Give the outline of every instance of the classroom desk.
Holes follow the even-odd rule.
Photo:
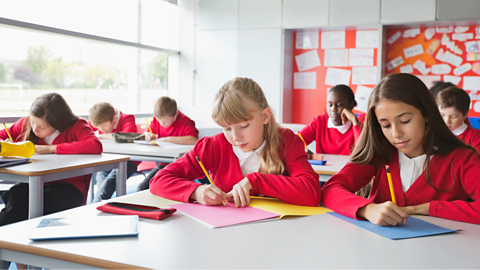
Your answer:
[[[348,163],[349,157],[348,155],[322,154],[324,158],[328,162],[324,165],[312,165],[312,166],[316,173],[320,174],[320,181],[322,182],[326,182],[329,178],[337,173]]]
[[[103,149],[103,153],[118,154],[129,155],[131,160],[142,161],[152,161],[166,163],[171,163],[182,156],[186,153],[190,151],[195,145],[185,145],[185,147],[178,148],[172,149],[165,149],[158,146],[150,145],[144,145],[132,143],[118,143],[111,141],[106,141],[102,140]]]
[[[140,219],[138,237],[50,241],[46,242],[33,242],[28,240],[28,232],[38,224],[40,218],[0,227],[0,259],[12,261],[49,268],[152,268],[156,269],[193,268],[259,269],[310,268],[417,268],[478,268],[480,264],[478,253],[478,243],[480,243],[480,226],[430,217],[423,219],[462,229],[459,233],[400,240],[391,240],[375,234],[336,218],[327,214],[317,216],[292,218],[213,229],[177,211],[173,216],[161,221]],[[138,202],[160,206],[166,206],[169,201],[153,196],[148,190],[111,200],[129,202]],[[85,217],[108,214],[99,212],[94,208],[102,203],[96,203],[49,216],[62,217],[72,215],[81,215]]]
[[[30,158],[30,163],[13,166],[4,168],[0,168],[0,179],[25,183],[29,183],[29,218],[39,217],[43,215],[43,187],[45,182],[47,182],[89,174],[100,171],[113,169],[117,169],[121,173],[117,173],[117,194],[125,195],[126,191],[126,163],[129,159],[129,156],[121,155],[103,154],[101,155],[35,155]]]

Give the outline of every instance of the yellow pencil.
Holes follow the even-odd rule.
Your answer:
[[[392,202],[396,204],[396,200],[394,192],[393,184],[390,172],[389,165],[386,165],[387,174],[388,182],[390,190],[392,201]]]
[[[145,117],[145,120],[149,129],[150,133],[153,133],[151,128],[147,119]]]
[[[9,131],[8,130],[8,129],[4,122],[3,123],[3,124],[7,134],[12,142],[14,142],[12,137]]]
[[[215,186],[215,185],[212,180],[209,174],[205,168],[203,164],[199,158],[198,155],[196,158],[205,174],[209,181],[211,185]],[[223,205],[226,206],[226,205],[225,201],[222,201]]]
[[[298,133],[298,135],[304,143],[305,147],[306,149],[307,147],[307,145],[301,134],[302,133]]]

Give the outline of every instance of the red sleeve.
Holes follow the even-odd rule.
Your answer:
[[[18,142],[23,140],[23,138],[21,138],[24,131],[24,125],[25,121],[29,121],[28,118],[29,117],[25,117],[19,120],[10,127],[9,126],[8,130],[14,141],[14,142]],[[7,133],[4,129],[0,131],[0,139],[4,140],[9,138]]]
[[[95,135],[85,120],[79,119],[72,127],[69,135],[73,142],[68,142],[57,144],[56,150],[56,154],[101,154],[103,150],[102,145],[100,141]]]
[[[193,120],[189,119],[188,120],[186,124],[185,122],[186,126],[184,130],[184,135],[181,136],[192,136],[198,139],[198,136],[199,132],[195,125],[195,123]]]
[[[124,114],[122,115],[123,120],[122,125],[121,127],[117,128],[118,132],[132,132],[136,133],[137,131],[137,125],[136,127],[135,117],[132,115],[128,115]]]
[[[478,176],[480,173],[480,159],[477,153],[473,151],[464,151],[454,156],[452,163],[454,171],[455,179],[460,182],[455,184],[461,184],[466,195],[467,194],[472,201],[459,200],[447,201],[443,200],[431,201],[429,207],[429,215],[442,218],[464,222],[480,224],[480,183]]]
[[[357,142],[358,138],[359,138],[363,128],[363,123],[365,120],[365,113],[360,113],[357,118],[359,120],[360,124],[356,126],[353,126],[354,138],[355,142]]]
[[[265,195],[277,198],[284,202],[297,205],[314,206],[318,206],[321,198],[321,188],[319,180],[319,176],[313,169],[308,160],[304,150],[304,145],[300,138],[294,135],[292,131],[288,130],[283,133],[289,132],[288,136],[285,136],[282,151],[282,159],[285,165],[285,175],[278,175],[258,173],[251,173],[246,176],[252,186],[252,191]]]
[[[348,163],[340,172],[330,178],[324,186],[322,190],[322,204],[334,211],[341,214],[355,219],[357,218],[356,214],[359,208],[363,207],[368,204],[374,202],[354,194],[356,192],[369,183],[372,177],[376,174],[374,165],[361,165],[352,163]]]
[[[205,175],[196,158],[198,156],[206,168],[211,168],[212,158],[211,160],[213,149],[213,143],[210,138],[206,137],[199,140],[191,151],[173,163],[168,165],[157,173],[150,181],[150,193],[169,199],[186,202],[189,202],[189,197],[200,184],[192,181],[205,177]]]
[[[316,116],[318,117],[314,118],[312,122],[311,122],[301,130],[297,133],[300,133],[305,141],[306,144],[308,145],[313,142],[316,138],[316,135],[319,123],[320,122],[319,119],[320,116]]]

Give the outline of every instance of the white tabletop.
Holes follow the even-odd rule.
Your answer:
[[[112,141],[103,141],[102,139],[103,151],[104,153],[129,155],[132,160],[142,160],[164,162],[172,162],[191,150],[195,145],[186,145],[183,147],[171,149],[167,149],[154,145],[144,145],[132,143],[116,143]]]
[[[178,212],[167,219],[160,221],[145,219],[139,219],[139,237],[80,240],[63,240],[44,242],[33,242],[28,240],[27,233],[38,224],[39,219],[26,221],[0,228],[0,249],[23,249],[27,253],[43,254],[55,258],[61,255],[64,260],[75,261],[97,267],[107,267],[109,262],[117,263],[116,267],[126,268],[130,266],[152,268],[209,268],[247,269],[272,268],[436,268],[478,268],[480,264],[478,253],[478,243],[480,243],[480,226],[430,217],[424,219],[463,229],[457,233],[401,240],[391,240],[375,234],[327,214],[317,216],[293,218],[214,229]],[[85,217],[108,214],[100,213],[95,209],[100,203],[49,215],[59,217],[73,215]],[[45,267],[66,267],[60,262],[52,260],[40,260]],[[22,253],[18,258],[27,263],[32,263],[36,258]],[[13,255],[4,250],[0,250],[0,258],[5,260]],[[143,195],[153,196],[145,190]],[[145,201],[162,201],[150,198]]]

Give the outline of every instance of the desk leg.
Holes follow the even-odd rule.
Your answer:
[[[117,170],[116,179],[116,196],[118,197],[122,196],[126,194],[126,190],[127,170],[127,162],[125,161],[121,162],[119,162],[119,167],[115,170]]]
[[[43,202],[44,192],[43,185],[44,185],[43,181],[42,176],[30,176],[29,179],[29,219],[35,218],[43,215]]]

